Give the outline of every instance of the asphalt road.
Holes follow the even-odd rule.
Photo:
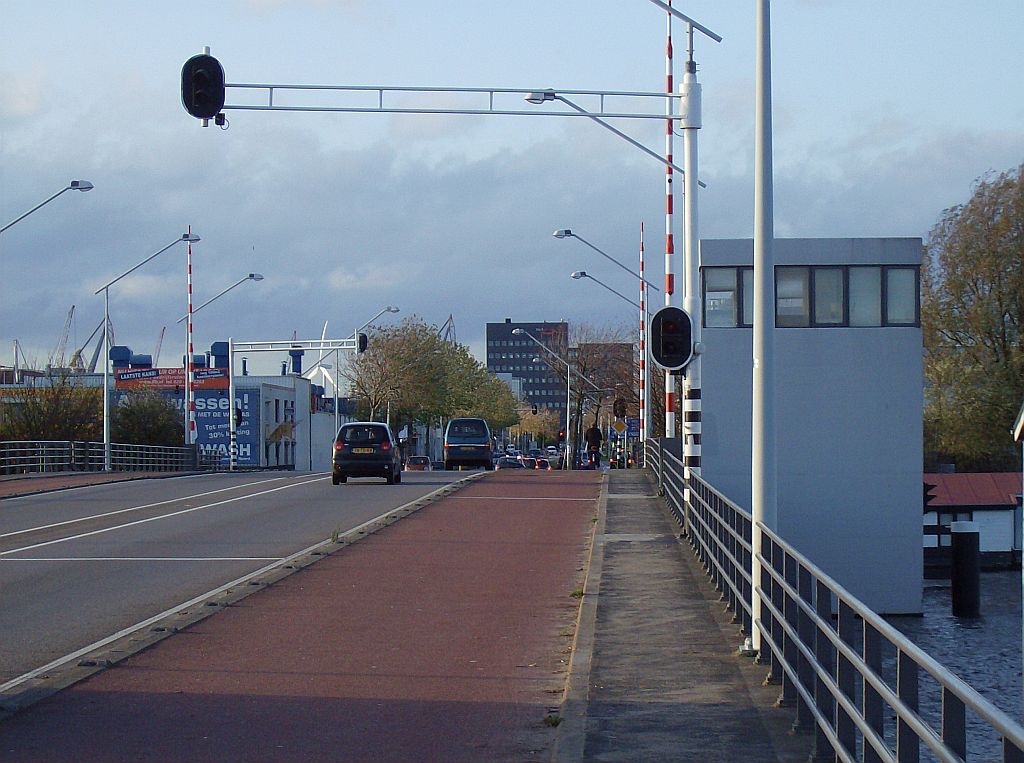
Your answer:
[[[382,480],[358,479],[334,488],[327,474],[305,473],[219,474],[107,484],[2,500],[0,510],[0,684],[10,680],[330,537],[333,531],[343,532],[467,475],[453,472],[404,473],[402,485],[387,486]]]

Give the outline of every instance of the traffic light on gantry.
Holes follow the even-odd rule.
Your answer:
[[[214,119],[223,107],[225,102],[225,79],[223,67],[217,59],[207,53],[191,57],[184,65],[182,71],[182,86],[181,95],[184,108],[192,116],[202,119]]]
[[[364,333],[359,333],[357,340],[357,352],[362,353],[366,351],[368,344],[368,336]]]
[[[690,361],[693,354],[692,325],[690,317],[682,308],[670,306],[664,306],[651,317],[650,336],[651,351],[656,364],[670,371],[682,370]]]

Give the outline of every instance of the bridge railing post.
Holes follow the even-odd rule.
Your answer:
[[[832,680],[836,681],[836,648],[823,629],[831,629],[832,615],[832,601],[831,590],[822,580],[815,580],[815,612],[820,621],[815,630],[815,656],[818,663]],[[814,694],[818,713],[835,725],[836,721],[835,713],[836,702],[823,679],[816,678]],[[834,751],[823,729],[818,727],[815,735],[814,760],[835,760]]]
[[[797,610],[797,632],[800,643],[806,646],[815,644],[815,627],[811,616],[805,607],[794,599],[793,603]],[[805,567],[794,560],[797,566],[798,598],[808,607],[813,607],[813,582],[811,572]],[[807,691],[813,694],[815,681],[813,666],[802,650],[797,649],[797,672],[800,685]],[[815,724],[811,708],[799,692],[797,698],[798,705],[797,726],[800,731],[810,731]]]
[[[781,610],[786,623],[792,631],[798,631],[798,606],[795,600],[780,583],[779,588],[782,605]],[[790,589],[797,589],[797,561],[792,555],[784,550],[780,549],[783,557],[781,575]],[[794,666],[798,665],[799,650],[795,639],[789,635],[784,629],[780,628],[783,641],[783,658],[788,665]],[[793,681],[785,671],[783,675],[783,690],[780,704],[785,707],[792,707],[799,697]]]
[[[869,728],[873,730],[879,739],[884,739],[885,707],[881,696],[865,675],[862,679],[863,707],[863,716]],[[869,623],[865,621],[863,625],[863,659],[869,671],[877,675],[882,672],[882,663],[881,638],[877,629]],[[881,763],[882,759],[867,739],[864,739],[864,763]]]

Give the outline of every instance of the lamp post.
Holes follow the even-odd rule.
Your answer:
[[[396,306],[389,306],[383,308],[376,314],[362,325],[355,329],[353,337],[355,345],[355,351],[359,352],[359,332],[366,328],[386,313],[397,314],[401,310]],[[336,379],[334,385],[335,414],[336,432],[339,427],[338,394],[337,382]],[[338,351],[335,349],[335,364],[337,367],[338,359]],[[390,401],[388,401],[388,420],[390,420]]]
[[[591,280],[600,285],[609,291],[622,299],[639,310],[640,309],[640,305],[598,279],[590,275],[585,271],[576,271],[570,274],[572,279],[577,280],[586,278]]]
[[[192,313],[194,314],[210,304],[217,299],[238,286],[248,281],[260,281],[264,280],[264,275],[257,273],[251,273],[237,281],[216,295],[197,307],[193,308]],[[180,323],[187,319],[188,315],[184,315],[175,322]]]
[[[566,375],[567,379],[566,390],[566,453],[563,466],[564,470],[571,470],[571,460],[573,453],[571,439],[571,429],[570,425],[571,417],[571,366],[568,360],[562,358],[539,340],[529,332],[521,328],[516,328],[512,330],[512,334],[518,336],[526,335],[539,346],[566,366]]]
[[[84,180],[72,180],[70,184],[48,198],[12,221],[0,228],[0,233],[4,232],[15,224],[53,200],[68,190],[76,190],[84,192],[91,190],[95,187],[91,182]]]
[[[569,229],[556,230],[553,234],[557,239],[575,238],[617,265],[631,275],[639,279],[640,285],[640,300],[639,309],[640,317],[639,340],[639,351],[640,355],[639,370],[640,411],[640,442],[646,442],[650,415],[649,396],[649,386],[647,382],[647,358],[646,335],[648,320],[647,306],[649,302],[647,295],[648,287],[660,291],[659,287],[646,280],[643,274],[644,259],[643,236],[643,225],[641,221],[640,262],[640,271],[636,273],[593,244]]]
[[[184,234],[137,264],[102,286],[93,293],[97,295],[102,291],[104,295],[104,356],[103,389],[103,427],[104,449],[104,471],[111,471],[110,412],[110,401],[109,378],[110,366],[109,295],[109,288],[128,275],[180,242],[192,243],[199,241],[200,237],[189,232]]]

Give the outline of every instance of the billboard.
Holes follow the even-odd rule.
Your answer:
[[[115,389],[140,389],[167,390],[184,389],[186,385],[185,368],[115,369]],[[194,389],[219,389],[228,390],[229,384],[228,369],[212,368],[193,369]]]

